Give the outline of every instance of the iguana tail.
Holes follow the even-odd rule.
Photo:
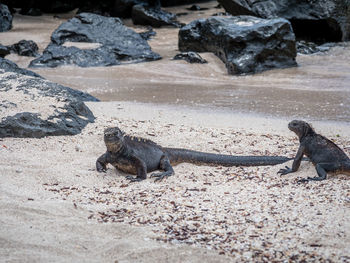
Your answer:
[[[176,148],[163,148],[166,152],[170,160],[170,163],[174,165],[185,162],[188,163],[207,165],[220,165],[229,167],[232,166],[257,166],[274,165],[283,163],[293,159],[294,158],[290,158],[281,156],[238,156],[217,154],[201,152],[184,149]]]
[[[347,175],[350,175],[350,161],[346,161],[343,166],[343,173]]]

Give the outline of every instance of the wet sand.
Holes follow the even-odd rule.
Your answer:
[[[350,44],[344,44],[324,54],[302,55],[297,56],[298,67],[286,69],[273,70],[254,75],[240,76],[234,76],[228,75],[225,66],[215,55],[208,53],[200,54],[210,63],[202,65],[170,60],[178,52],[177,41],[178,29],[172,28],[154,29],[158,33],[149,43],[154,51],[159,53],[164,59],[154,62],[95,68],[80,68],[73,66],[68,66],[51,69],[32,69],[48,79],[73,88],[86,91],[104,101],[123,101],[170,105],[183,105],[198,108],[223,109],[229,113],[242,113],[257,114],[273,117],[303,118],[310,120],[316,120],[350,122],[350,66],[348,62],[350,55]],[[23,39],[31,39],[37,42],[41,50],[48,44],[50,34],[62,22],[73,14],[68,14],[58,19],[51,16],[45,16],[36,18],[17,15],[14,21],[14,30],[1,35],[1,44],[10,44]],[[200,5],[210,9],[198,12],[190,12],[184,6],[167,9],[175,13],[189,12],[188,15],[178,17],[181,22],[187,23],[199,17],[205,17],[224,10],[215,8],[215,1]],[[25,67],[31,59],[10,55],[10,59]],[[125,24],[132,27],[139,32],[146,29],[141,26],[133,26],[131,20],[124,20]]]

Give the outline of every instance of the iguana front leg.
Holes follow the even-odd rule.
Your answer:
[[[287,174],[295,172],[299,169],[302,158],[304,154],[305,147],[301,145],[300,145],[296,155],[293,162],[292,167],[292,168],[287,167],[289,166],[285,166],[285,168],[279,170],[277,173],[281,175],[281,176]]]
[[[156,177],[155,182],[157,181],[161,181],[162,180],[166,177],[167,177],[171,176],[175,174],[173,169],[170,163],[170,162],[169,158],[165,155],[163,155],[160,161],[160,169],[164,170],[164,172],[150,174],[152,175],[149,177]]]
[[[97,159],[96,164],[96,170],[99,172],[106,172],[107,168],[107,164],[109,163],[108,160],[108,154],[106,153],[102,155]]]
[[[318,176],[314,177],[308,177],[305,179],[301,179],[297,182],[319,181],[321,181],[326,179],[327,177],[327,172],[341,172],[345,164],[346,166],[346,162],[342,162],[338,163],[319,163],[315,166]]]

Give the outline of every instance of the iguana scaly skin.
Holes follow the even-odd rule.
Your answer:
[[[251,166],[274,165],[283,163],[292,159],[280,156],[234,156],[208,153],[176,148],[164,148],[152,141],[126,135],[117,127],[112,128],[107,128],[104,132],[104,139],[107,149],[106,153],[99,157],[96,162],[97,171],[101,172],[105,172],[108,163],[120,170],[132,174],[136,174],[136,177],[128,176],[129,181],[140,181],[146,179],[148,172],[159,170],[163,170],[163,172],[151,174],[151,177],[157,177],[156,181],[175,174],[172,166],[184,162],[203,165],[242,166]]]
[[[299,182],[304,182],[312,180],[319,181],[326,179],[328,172],[346,174],[350,175],[350,159],[336,144],[323,136],[315,132],[311,125],[303,121],[298,120],[294,120],[289,123],[288,128],[292,131],[296,133],[299,138],[300,145],[291,168],[287,166],[283,169],[280,169],[278,173],[283,175],[297,171],[304,154],[306,155],[315,166],[318,176],[316,177],[309,177],[306,179],[299,180]]]

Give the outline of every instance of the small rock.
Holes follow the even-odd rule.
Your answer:
[[[149,26],[147,31],[139,33],[142,38],[146,40],[148,40],[152,37],[156,35],[156,33],[151,26]]]
[[[38,47],[36,43],[34,41],[30,40],[22,40],[10,46],[7,47],[13,52],[16,53],[21,56],[30,56],[35,57],[39,55],[38,52]]]
[[[190,63],[202,63],[200,64],[209,63],[204,59],[199,55],[199,54],[195,52],[190,51],[188,52],[183,52],[178,54],[174,56],[173,60],[184,60]]]
[[[7,55],[10,54],[10,51],[8,47],[6,46],[4,46],[0,44],[0,57],[3,58]]]
[[[201,9],[201,7],[199,5],[195,4],[190,7],[186,9],[189,9],[187,10],[196,11],[200,11]]]

